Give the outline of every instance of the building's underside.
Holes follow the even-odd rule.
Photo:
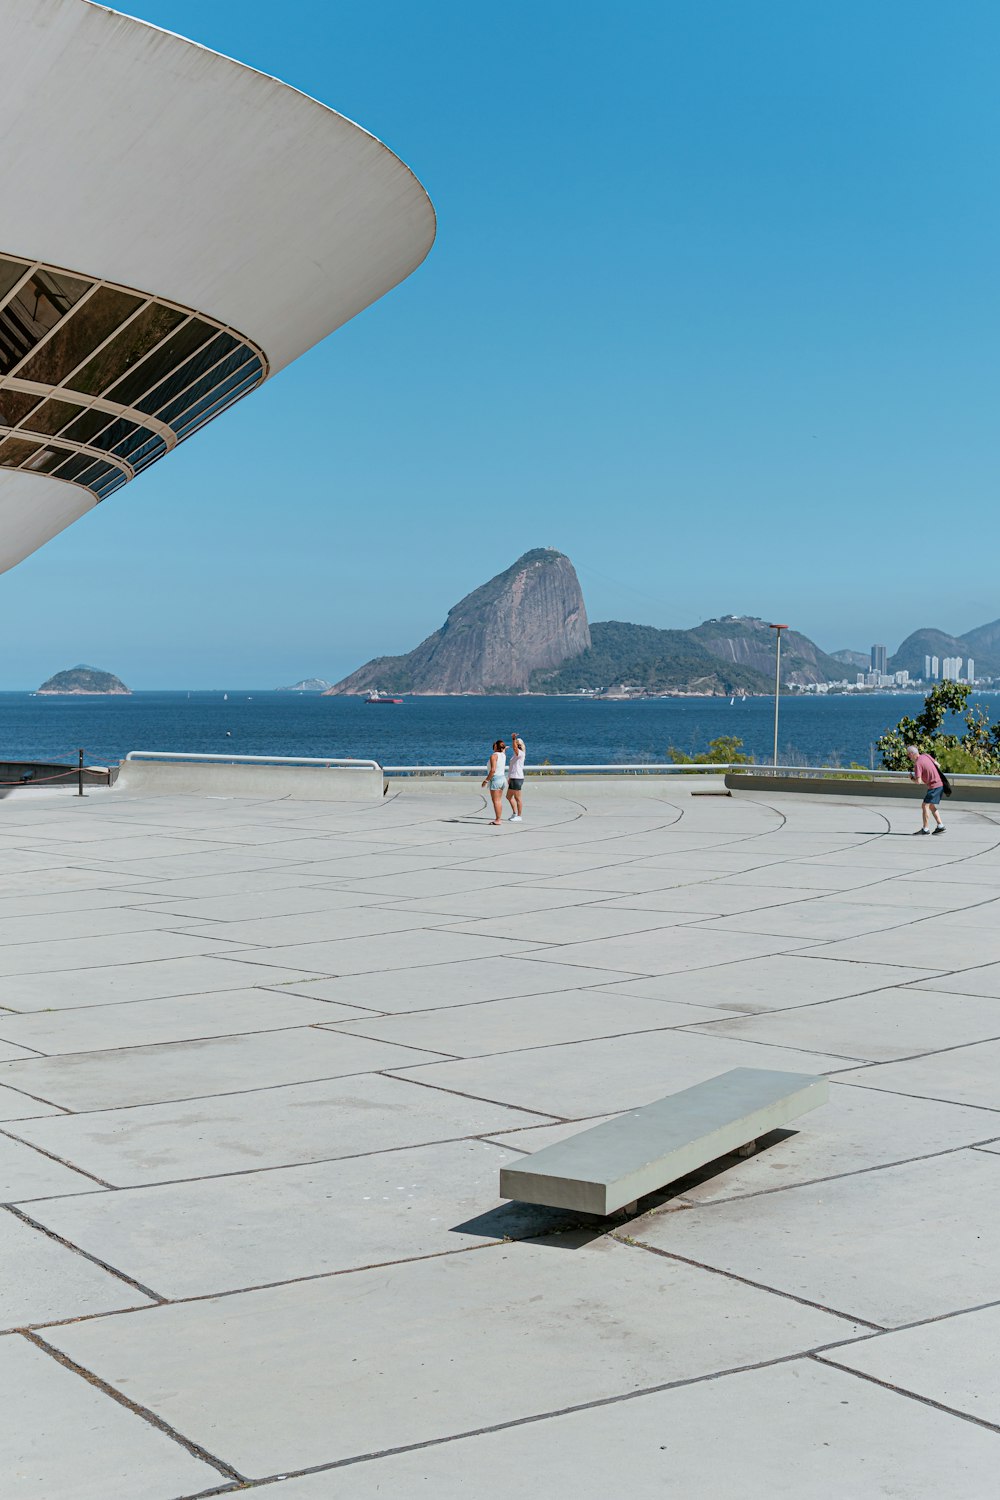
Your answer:
[[[0,232],[0,571],[16,563],[408,275],[426,255],[434,236],[434,212],[420,184],[388,149],[359,127],[287,86],[175,36],[81,0],[5,0],[0,55],[0,117],[4,140],[2,228]]]

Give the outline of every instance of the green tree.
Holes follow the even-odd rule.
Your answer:
[[[673,763],[686,765],[705,764],[752,764],[752,756],[741,753],[743,745],[742,739],[731,736],[721,736],[709,742],[708,751],[702,754],[691,756],[674,746],[668,747],[668,756]]]
[[[995,774],[1000,773],[1000,724],[992,725],[981,708],[973,707],[964,714],[965,735],[942,732],[947,714],[959,714],[966,710],[972,689],[970,685],[947,681],[935,685],[925,699],[923,711],[915,717],[904,716],[895,727],[881,736],[877,743],[883,766],[890,770],[909,770],[910,766],[905,747],[909,744],[932,754],[947,771]]]

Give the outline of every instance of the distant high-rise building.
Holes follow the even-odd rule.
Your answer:
[[[924,664],[924,680],[926,681],[931,680],[931,659],[930,655],[925,655]]]
[[[939,659],[937,655],[932,655],[929,660],[930,665],[929,680],[936,681],[939,679]]]
[[[885,674],[887,667],[887,650],[885,645],[875,644],[871,647],[870,663],[872,671],[881,674]]]
[[[958,656],[943,658],[941,665],[941,675],[944,680],[956,681],[960,676],[961,672],[962,658]]]
[[[909,674],[908,670],[904,669],[894,673],[894,681],[896,686],[906,686],[909,682]]]
[[[967,681],[972,684],[975,680],[974,659],[970,657],[967,664]]]

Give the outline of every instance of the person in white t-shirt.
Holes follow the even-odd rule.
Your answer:
[[[509,821],[520,821],[522,817],[522,794],[525,760],[525,744],[515,731],[512,735],[511,758],[509,767],[507,797],[512,810]]]

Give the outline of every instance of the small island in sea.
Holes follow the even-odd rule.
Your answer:
[[[132,692],[119,678],[108,672],[81,664],[73,668],[59,672],[44,682],[37,691],[36,695],[86,695],[91,696],[128,695]]]

